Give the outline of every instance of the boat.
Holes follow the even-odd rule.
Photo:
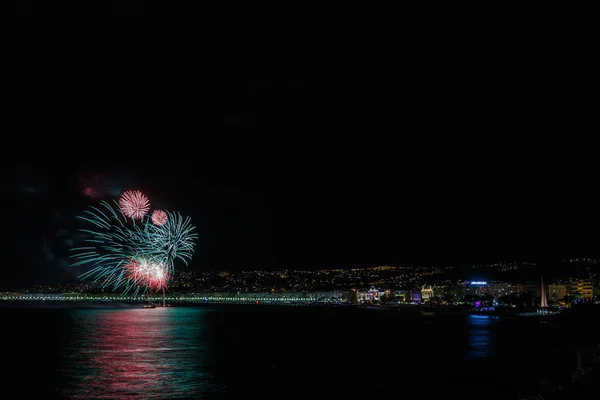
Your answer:
[[[156,306],[152,304],[146,304],[141,307],[143,308],[156,308]]]

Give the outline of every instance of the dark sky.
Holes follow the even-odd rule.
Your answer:
[[[40,0],[16,0],[16,16],[36,16],[60,18],[63,17],[77,17],[98,16],[102,17],[113,16],[144,16],[145,3],[144,0],[118,0],[97,2],[70,0],[65,0],[58,2],[51,2]]]
[[[65,273],[65,239],[74,229],[73,216],[93,201],[81,195],[81,183],[100,173],[114,190],[140,188],[157,204],[190,215],[202,236],[191,267],[202,269],[243,269],[363,267],[402,264],[462,264],[514,260],[550,260],[574,256],[598,256],[600,150],[597,58],[529,63],[482,54],[471,61],[461,61],[439,70],[434,64],[376,78],[298,79],[238,79],[225,76],[192,83],[185,96],[167,96],[162,88],[126,89],[110,108],[84,107],[69,115],[41,112],[54,124],[64,124],[65,140],[46,142],[55,148],[44,156],[23,156],[19,164],[5,169],[11,197],[17,199],[7,214],[11,229],[4,286],[57,279]],[[168,85],[182,84],[176,79]]]

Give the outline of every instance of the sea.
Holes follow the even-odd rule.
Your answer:
[[[380,396],[421,397],[440,396],[465,399],[515,399],[536,393],[568,377],[588,354],[574,334],[559,323],[537,319],[516,319],[479,315],[341,307],[304,307],[257,305],[210,305],[145,308],[124,306],[107,308],[39,307],[1,307],[3,370],[0,381],[7,398],[72,399],[229,399],[250,397],[263,399],[312,398],[366,399]]]

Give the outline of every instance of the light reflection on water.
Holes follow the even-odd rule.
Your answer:
[[[145,399],[160,398],[199,398],[204,394],[218,392],[220,388],[210,374],[209,347],[197,346],[206,342],[202,340],[205,326],[201,321],[206,315],[206,310],[194,308],[156,308],[152,309],[98,310],[73,310],[71,315],[75,322],[75,329],[64,352],[62,375],[67,380],[63,384],[63,395],[76,399],[111,398]]]
[[[518,320],[438,313],[422,316],[410,310],[406,312],[298,307],[213,305],[194,308],[116,309],[30,308],[0,308],[0,316],[4,326],[2,351],[8,364],[0,378],[3,389],[20,393],[18,398],[53,399],[60,393],[66,399],[136,399],[279,398],[284,397],[311,398],[329,392],[340,398],[355,398],[360,388],[371,388],[370,396],[397,393],[400,381],[403,390],[422,390],[423,372],[437,384],[427,387],[433,397],[475,398],[485,391],[487,398],[505,400],[538,388],[539,380],[572,373],[574,360],[575,330],[561,324],[540,324],[538,320]],[[400,360],[391,368],[374,367],[374,360]],[[494,382],[511,382],[497,387]],[[539,366],[532,370],[531,362]]]
[[[467,339],[468,343],[467,358],[471,359],[478,358],[483,358],[492,356],[495,345],[495,338],[493,334],[493,327],[495,320],[493,317],[486,315],[470,315],[467,319]]]

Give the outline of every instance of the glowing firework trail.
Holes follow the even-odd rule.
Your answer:
[[[159,226],[163,225],[167,222],[168,216],[166,212],[162,210],[154,210],[151,217],[151,220],[153,224]]]
[[[146,196],[142,192],[135,190],[137,191],[127,191],[121,196],[119,200],[119,204],[123,213],[127,216],[134,219],[142,219],[148,212],[150,208],[150,202]]]
[[[139,253],[146,241],[146,236],[143,230],[137,225],[127,226],[128,220],[114,200],[114,207],[106,201],[100,201],[100,208],[91,206],[89,210],[84,211],[84,215],[76,217],[93,225],[96,230],[86,229],[79,230],[86,235],[84,242],[88,245],[71,249],[75,254],[69,256],[76,261],[70,265],[74,266],[89,265],[94,267],[80,277],[84,278],[94,276],[98,280],[103,281],[102,288],[112,284],[117,288],[123,284],[124,273],[123,275],[124,260],[129,259]]]
[[[148,236],[144,253],[155,255],[162,258],[164,263],[173,266],[175,259],[180,259],[187,265],[194,253],[195,241],[199,236],[194,232],[195,228],[191,223],[190,217],[182,217],[179,213],[167,211],[168,218],[165,224],[159,226],[151,225],[147,225],[147,232]]]
[[[125,267],[126,271],[126,278],[133,286],[148,288],[157,291],[166,287],[170,277],[169,267],[165,264],[161,262],[154,261],[150,258],[142,256],[129,260]]]
[[[138,195],[128,194],[133,192],[127,192],[118,203],[113,200],[112,204],[101,200],[98,207],[91,207],[78,217],[91,225],[91,229],[79,229],[85,236],[85,246],[70,249],[75,253],[69,257],[75,260],[71,265],[76,266],[88,265],[93,267],[79,277],[83,279],[91,277],[103,287],[113,285],[113,290],[124,287],[124,294],[135,288],[135,294],[141,289],[163,290],[164,296],[164,290],[174,273],[174,261],[179,258],[187,265],[193,254],[197,235],[189,217],[185,218],[175,212],[156,210],[151,217],[145,217],[147,210],[140,214],[145,207],[137,207],[138,211],[134,212],[124,204]],[[144,196],[138,192],[143,199],[137,197],[141,204],[150,204]]]

